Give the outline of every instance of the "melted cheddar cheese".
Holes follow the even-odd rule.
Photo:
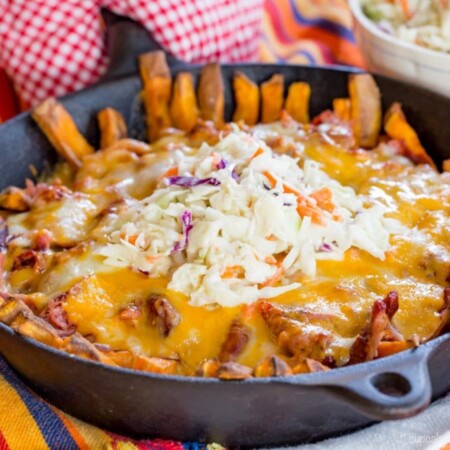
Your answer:
[[[86,157],[81,168],[75,174],[62,163],[48,181],[49,185],[60,177],[68,189],[55,185],[60,194],[44,196],[29,211],[6,216],[9,237],[4,276],[4,289],[12,294],[26,294],[38,314],[45,311],[52,299],[65,294],[63,306],[67,322],[74,325],[77,332],[91,341],[114,350],[130,350],[133,354],[179,360],[179,373],[194,375],[204,361],[216,358],[220,352],[232,323],[237,318],[249,329],[249,339],[235,361],[254,369],[266,356],[277,354],[287,361],[293,356],[283,349],[255,305],[201,307],[192,305],[184,294],[168,289],[170,278],[140,272],[128,267],[115,267],[104,264],[104,259],[96,250],[107,243],[106,226],[134,200],[148,197],[161,181],[161,177],[174,163],[174,150],[189,155],[195,154],[202,140],[197,134],[164,137],[153,145],[151,153],[138,155],[125,149],[99,151]],[[407,231],[391,235],[389,248],[383,261],[358,248],[349,248],[341,261],[318,260],[315,277],[297,273],[295,281],[301,286],[269,300],[271,304],[280,306],[292,312],[291,320],[307,334],[325,336],[326,345],[305,355],[320,361],[329,355],[340,365],[347,363],[352,344],[366,324],[374,302],[392,291],[398,292],[399,308],[392,323],[405,340],[424,340],[433,334],[440,321],[439,312],[443,305],[443,293],[450,266],[450,173],[440,174],[427,165],[416,165],[392,151],[387,143],[371,151],[349,149],[347,133],[339,128],[318,129],[299,125],[294,129],[277,124],[254,127],[253,133],[277,151],[298,158],[301,167],[307,159],[317,161],[324,172],[344,186],[349,186],[359,195],[383,205],[389,218],[396,219]],[[151,318],[146,304],[148,297],[156,294],[166,298],[181,318],[168,335],[162,334]],[[40,252],[41,263],[19,265],[15,259],[27,249],[35,248],[39,233],[48,233],[51,243]],[[121,313],[134,304],[140,313],[130,319]],[[204,136],[211,142],[217,141],[218,135]]]

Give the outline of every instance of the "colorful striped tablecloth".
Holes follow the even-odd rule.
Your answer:
[[[194,450],[206,447],[199,444],[152,440],[138,442],[106,432],[72,417],[51,406],[36,395],[22,383],[4,361],[0,357],[0,450],[55,449],[59,450],[86,449],[116,449],[120,450],[149,449],[173,450],[190,449]],[[356,46],[351,26],[351,17],[344,0],[266,0],[263,17],[263,35],[261,41],[261,60],[268,62],[302,63],[309,64],[339,64],[363,66],[363,61]],[[0,74],[0,116],[9,117],[16,111],[7,83]]]

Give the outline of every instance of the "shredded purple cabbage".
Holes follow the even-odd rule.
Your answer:
[[[219,163],[216,164],[216,169],[219,170],[224,169],[226,168],[228,164],[225,159],[222,158]]]
[[[232,171],[231,176],[235,181],[238,181],[239,177],[237,173],[235,167]]]
[[[167,186],[177,185],[176,186],[188,187],[192,187],[200,185],[207,184],[214,186],[218,186],[221,184],[220,181],[215,178],[211,177],[210,178],[200,179],[195,177],[185,176],[175,176],[171,177],[168,177],[163,180]]]
[[[322,247],[321,245],[321,250],[325,252],[331,252],[333,249],[331,245],[327,243],[323,243]]]
[[[184,250],[187,246],[189,241],[189,234],[193,227],[192,220],[192,213],[187,210],[181,215],[181,220],[183,237],[180,241],[176,243],[171,253],[173,253]]]

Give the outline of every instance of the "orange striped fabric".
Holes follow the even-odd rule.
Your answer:
[[[266,62],[278,62],[308,64],[337,64],[364,67],[364,62],[356,44],[352,29],[352,17],[345,0],[265,0],[263,19],[263,34],[260,47],[261,59]]]
[[[76,449],[107,449],[130,450],[138,449],[179,450],[183,449],[190,450],[205,448],[204,444],[182,443],[156,440],[136,441],[105,432],[70,416],[49,405],[27,388],[0,357],[0,450],[55,449],[69,450]],[[363,66],[363,60],[356,46],[351,29],[351,16],[344,0],[266,0],[263,18],[263,31],[260,48],[262,61],[311,64],[339,64]],[[13,111],[3,111],[5,118]],[[0,100],[7,94],[0,92]],[[213,446],[217,450],[221,446]]]

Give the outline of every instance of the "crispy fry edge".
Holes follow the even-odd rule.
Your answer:
[[[247,125],[254,126],[258,122],[260,105],[260,94],[258,85],[251,80],[242,72],[235,72],[233,79],[233,88],[236,105],[233,117],[234,122],[244,121]]]
[[[270,79],[262,83],[260,88],[261,90],[261,121],[264,123],[268,123],[276,121],[280,119],[284,101],[284,76],[281,74],[274,74]]]
[[[200,117],[204,120],[214,122],[216,126],[221,127],[224,122],[224,108],[225,102],[224,95],[224,86],[220,66],[218,63],[211,63],[204,66],[201,71],[197,94],[200,111]]]
[[[127,137],[127,128],[123,116],[116,109],[107,107],[100,111],[97,116],[101,136],[100,143],[100,148],[103,149],[110,147],[118,141]]]
[[[139,56],[139,65],[141,77],[143,84],[143,100],[146,113],[147,135],[149,141],[152,142],[158,139],[162,130],[171,126],[169,107],[172,85],[170,70],[167,64],[165,53],[162,51],[154,51]]]
[[[31,115],[42,131],[60,155],[75,168],[80,168],[83,157],[94,152],[94,149],[79,131],[73,119],[63,105],[53,98],[49,98],[37,106],[33,109]]]

